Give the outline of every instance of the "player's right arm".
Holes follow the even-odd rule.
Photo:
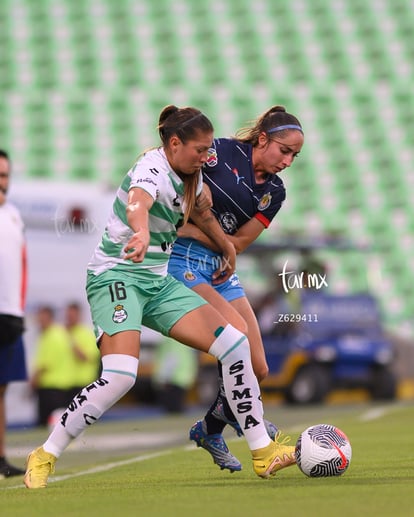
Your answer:
[[[124,258],[138,263],[143,261],[150,241],[149,224],[149,218],[148,213],[153,204],[154,200],[151,195],[141,188],[132,188],[129,190],[126,211],[128,224],[134,233],[124,248],[126,254]]]

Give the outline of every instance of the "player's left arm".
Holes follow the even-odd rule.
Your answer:
[[[258,206],[258,210],[251,218],[251,219],[241,226],[233,235],[229,236],[235,247],[238,254],[241,253],[247,249],[271,223],[274,218],[279,211],[285,199],[286,195],[284,187],[282,183],[277,185],[272,182],[273,190],[263,196],[262,201],[269,193],[270,197],[270,202],[266,208],[260,209]]]
[[[195,224],[214,244],[218,251],[222,254],[223,260],[220,265],[220,266],[213,274],[213,283],[216,284],[223,283],[234,273],[236,265],[236,252],[233,243],[229,240],[227,235],[223,231],[210,209],[202,211],[194,209],[191,214],[191,218]]]
[[[246,250],[259,236],[265,228],[264,224],[258,219],[254,217],[242,225],[239,229],[234,235],[229,235],[228,237],[230,241],[234,244],[237,254],[239,254]]]
[[[234,245],[237,254],[241,253],[249,247],[270,224],[280,209],[286,197],[285,189],[283,183],[275,184],[272,183],[272,188],[270,191],[270,204],[264,209],[258,211],[232,235],[227,235],[227,237]],[[195,239],[205,246],[215,251],[219,251],[212,240],[199,228],[193,224],[188,223],[179,229],[178,234],[179,237],[185,237]],[[207,194],[211,196],[211,192],[207,185],[205,184]]]

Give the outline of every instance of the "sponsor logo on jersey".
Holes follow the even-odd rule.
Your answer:
[[[115,306],[114,311],[112,318],[112,320],[116,323],[121,323],[125,321],[127,319],[128,315],[125,309],[124,310],[124,306],[119,304]]]
[[[173,243],[165,241],[163,242],[162,242],[160,246],[161,246],[162,251],[165,252],[171,253],[173,245]]]
[[[238,185],[240,181],[244,179],[245,178],[240,176],[237,168],[233,168],[232,170],[231,168],[231,171],[234,175],[235,176],[237,181],[237,185]]]
[[[195,274],[191,271],[188,271],[188,270],[184,272],[184,279],[188,281],[193,281],[197,278]]]
[[[178,207],[180,206],[180,200],[178,195],[176,195],[172,202],[173,206]]]
[[[209,148],[207,156],[207,166],[212,167],[216,166],[218,162],[217,154],[216,149],[212,148]]]
[[[270,193],[265,193],[267,194],[264,194],[259,203],[258,208],[259,211],[262,211],[268,208],[271,202],[272,197]]]
[[[155,181],[154,181],[150,178],[139,178],[134,181],[134,184],[143,183],[149,183],[156,186],[157,185]]]

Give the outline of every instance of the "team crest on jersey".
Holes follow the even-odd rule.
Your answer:
[[[196,275],[191,271],[188,270],[184,272],[184,279],[188,281],[194,281],[196,279]]]
[[[271,202],[272,197],[270,193],[266,193],[261,199],[258,206],[258,210],[262,211],[268,208]]]
[[[238,275],[234,273],[229,279],[230,284],[235,287],[240,285],[240,281]]]
[[[232,235],[237,231],[237,219],[235,215],[234,214],[229,212],[226,212],[222,214],[219,214],[219,222],[225,233]]]
[[[217,153],[215,148],[210,148],[208,149],[207,160],[207,166],[212,167],[216,166],[218,162]]]
[[[124,310],[124,306],[119,304],[115,306],[114,311],[112,318],[112,320],[116,323],[121,323],[125,321],[127,319],[128,315],[125,309]]]

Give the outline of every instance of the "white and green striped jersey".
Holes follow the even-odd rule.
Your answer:
[[[164,277],[167,273],[167,265],[173,243],[177,238],[176,230],[183,217],[184,209],[183,205],[184,183],[176,173],[170,167],[163,148],[157,148],[149,151],[142,156],[128,172],[117,192],[105,230],[100,243],[96,248],[88,266],[88,271],[97,275],[107,270],[116,268],[126,272],[136,272],[143,269],[148,273]],[[126,210],[128,191],[132,188],[142,188],[153,198],[154,202],[149,212],[150,243],[143,262],[137,263],[124,259],[125,254],[124,247],[133,234],[133,230],[128,226]],[[200,172],[197,195],[202,191],[202,177]]]

